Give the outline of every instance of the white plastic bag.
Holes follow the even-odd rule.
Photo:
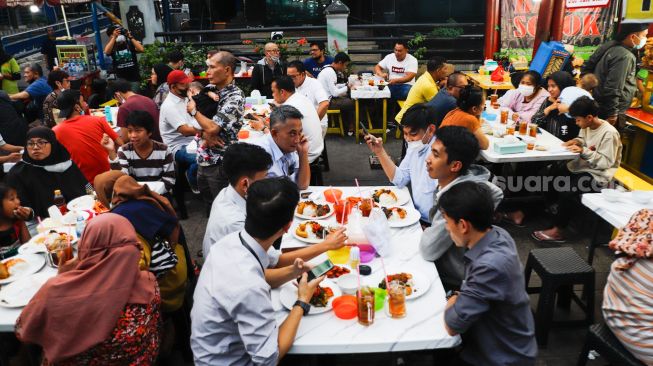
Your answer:
[[[367,238],[363,230],[364,226],[368,220],[368,218],[362,216],[361,211],[355,208],[351,210],[351,212],[348,217],[348,222],[346,226],[346,234],[348,238],[348,244],[367,244],[368,242]]]
[[[377,253],[384,257],[387,257],[391,255],[391,251],[390,238],[391,236],[387,219],[385,214],[379,207],[374,207],[371,212],[367,223],[363,227],[363,232],[364,232],[368,242],[374,247]]]

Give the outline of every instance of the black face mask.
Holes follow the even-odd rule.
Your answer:
[[[183,97],[187,96],[188,90],[190,89],[177,89],[177,92]]]

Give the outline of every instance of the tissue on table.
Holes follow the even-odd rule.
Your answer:
[[[367,224],[363,226],[363,231],[369,242],[381,256],[386,257],[391,255],[391,250],[390,239],[391,235],[386,215],[380,208],[377,207],[372,209]],[[348,231],[346,235],[350,235]]]
[[[512,135],[507,135],[500,141],[496,141],[494,144],[494,151],[500,154],[507,154],[522,153],[526,151],[527,144],[521,141]]]
[[[246,99],[245,103],[248,104],[256,105],[265,104],[266,100],[265,96],[261,96],[260,91],[256,89],[255,89],[251,92],[250,97],[246,97]]]

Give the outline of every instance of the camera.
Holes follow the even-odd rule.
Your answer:
[[[273,41],[282,39],[284,36],[284,35],[283,31],[274,31],[272,32],[270,37]]]

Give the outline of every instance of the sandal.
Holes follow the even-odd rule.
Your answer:
[[[531,233],[531,237],[538,242],[543,243],[564,243],[567,241],[563,238],[555,238],[548,235],[543,232],[545,231],[535,231]]]
[[[500,220],[501,223],[506,223],[514,226],[520,228],[524,228],[527,226],[523,224],[523,221],[521,224],[517,224],[516,222],[509,217],[507,212],[498,212],[498,213]]]

